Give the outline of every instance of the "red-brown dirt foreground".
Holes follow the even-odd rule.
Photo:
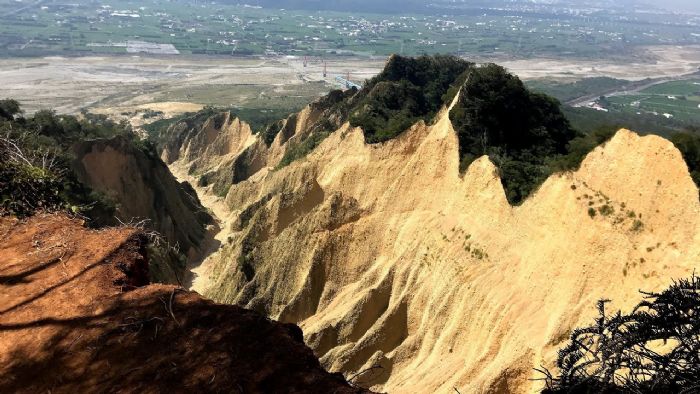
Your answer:
[[[137,229],[123,228],[92,230],[83,227],[81,221],[56,214],[40,214],[25,220],[0,218],[0,386],[0,392],[72,392],[223,392],[232,393],[277,392],[360,393],[366,390],[350,386],[340,374],[330,374],[322,368],[310,349],[304,345],[301,331],[296,325],[273,322],[254,312],[235,306],[217,304],[175,286],[149,285],[145,249],[146,239]]]

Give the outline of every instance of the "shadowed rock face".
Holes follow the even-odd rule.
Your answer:
[[[23,221],[0,218],[0,317],[0,392],[34,393],[41,392],[73,393],[78,392],[159,392],[332,393],[361,393],[367,391],[349,386],[342,375],[326,373],[310,349],[303,344],[303,334],[297,325],[273,322],[257,313],[235,306],[217,304],[175,286],[149,285],[144,236],[134,229],[118,228],[88,231],[80,222],[61,215],[40,214]]]
[[[204,265],[205,278],[196,289],[220,302],[237,304],[303,327],[306,341],[327,369],[350,374],[380,365],[355,380],[378,390],[393,392],[451,391],[455,386],[462,392],[530,392],[540,387],[534,367],[554,365],[556,352],[573,328],[586,324],[595,316],[595,301],[601,298],[613,299],[612,308],[632,308],[639,289],[654,290],[665,288],[671,279],[690,275],[700,255],[700,207],[697,190],[679,153],[670,142],[655,136],[640,137],[626,129],[588,155],[577,172],[553,175],[518,208],[507,203],[497,169],[486,156],[474,161],[463,175],[459,171],[459,146],[446,110],[430,125],[419,123],[393,140],[380,144],[366,145],[362,130],[343,125],[305,158],[271,172],[277,161],[267,156],[267,165],[245,179],[229,186],[225,199],[228,211],[222,226],[227,242]],[[234,162],[243,152],[228,153]],[[290,146],[275,140],[281,151]]]
[[[201,205],[195,192],[189,184],[178,182],[159,158],[149,156],[131,142],[120,136],[111,139],[85,141],[73,146],[76,157],[73,164],[79,180],[91,188],[104,194],[117,204],[117,218],[123,222],[134,222],[146,219],[146,227],[158,231],[172,245],[176,245],[181,253],[190,260],[196,260],[204,251],[207,234],[207,225],[212,223],[212,218]]]

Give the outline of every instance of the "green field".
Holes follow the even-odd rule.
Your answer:
[[[629,53],[638,45],[675,44],[700,44],[700,37],[695,34],[697,28],[692,19],[668,20],[659,17],[657,22],[627,20],[624,15],[617,16],[622,23],[614,23],[613,17],[604,15],[583,17],[533,14],[525,12],[497,10],[486,8],[456,16],[431,15],[350,13],[346,12],[263,9],[246,6],[175,0],[164,2],[157,0],[107,0],[96,3],[57,3],[46,0],[32,1],[0,0],[0,56],[37,56],[62,53],[79,54],[125,53],[126,48],[117,44],[132,40],[172,45],[182,54],[237,55],[283,54],[288,55],[387,55],[393,53],[411,55],[438,53],[536,55],[556,55],[593,58],[619,56]]]
[[[639,93],[650,94],[673,95],[695,97],[700,96],[700,79],[695,80],[672,81],[660,84],[644,89]]]
[[[667,82],[655,85],[632,94],[607,97],[603,100],[603,105],[612,112],[621,112],[637,114],[648,114],[667,117],[693,125],[700,125],[700,79]]]

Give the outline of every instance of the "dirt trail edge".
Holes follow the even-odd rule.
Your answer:
[[[41,214],[25,220],[0,218],[0,333],[0,392],[51,392],[55,393],[94,392],[218,392],[359,393],[365,390],[349,386],[341,374],[329,374],[322,368],[310,349],[304,345],[302,332],[296,325],[273,322],[259,314],[236,306],[215,304],[195,293],[171,285],[149,285],[145,237],[137,229],[113,228],[96,231],[84,228],[81,221],[60,215]]]

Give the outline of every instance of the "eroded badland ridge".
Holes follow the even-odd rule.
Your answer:
[[[594,301],[605,298],[613,300],[611,309],[632,307],[639,289],[660,290],[672,279],[692,274],[700,252],[698,190],[679,151],[667,139],[621,130],[586,156],[577,171],[553,174],[519,206],[508,204],[498,170],[487,156],[476,159],[461,175],[458,139],[446,108],[429,125],[421,121],[394,139],[378,144],[367,144],[362,130],[345,123],[302,159],[280,166],[281,158],[311,131],[309,125],[321,116],[313,105],[283,123],[282,131],[268,145],[244,123],[225,115],[188,130],[180,142],[162,150],[164,159],[200,178],[200,190],[224,204],[221,248],[199,268],[195,289],[220,302],[237,304],[302,327],[306,342],[329,370],[352,374],[378,365],[382,367],[358,379],[358,383],[375,390],[393,392],[447,392],[458,386],[461,392],[532,392],[541,389],[534,367],[551,366],[570,331],[595,317]]]
[[[408,58],[393,55],[382,72],[362,88],[334,91],[287,118],[260,126],[242,120],[231,111],[204,110],[152,131],[147,142],[103,129],[113,127],[102,118],[75,119],[43,113],[24,120],[18,107],[0,114],[15,132],[38,129],[40,136],[20,132],[22,146],[40,153],[56,140],[72,152],[63,171],[87,189],[73,192],[73,179],[52,176],[53,169],[27,159],[11,139],[0,139],[0,147],[10,160],[1,163],[0,170],[32,188],[54,181],[63,196],[47,190],[53,207],[73,206],[96,194],[87,215],[100,226],[101,215],[150,218],[147,228],[181,247],[166,259],[146,248],[143,231],[129,227],[86,229],[78,219],[29,211],[49,208],[44,200],[16,199],[3,208],[25,219],[1,219],[3,263],[0,286],[12,291],[0,299],[7,320],[0,336],[7,373],[0,374],[0,387],[27,387],[29,391],[100,389],[122,384],[126,390],[215,390],[240,387],[243,392],[362,392],[361,386],[379,392],[530,393],[544,389],[536,368],[552,368],[573,330],[593,322],[596,301],[609,298],[608,310],[628,310],[638,303],[637,290],[657,291],[694,272],[700,254],[698,161],[686,153],[700,145],[695,135],[672,141],[623,129],[583,134],[572,128],[555,99],[527,90],[520,80],[497,65],[476,65],[451,56]],[[148,285],[149,274],[177,280],[220,305],[171,285]],[[189,281],[182,278],[184,259],[194,271]],[[164,265],[149,264],[151,258],[162,258]],[[29,378],[39,369],[43,379]]]

